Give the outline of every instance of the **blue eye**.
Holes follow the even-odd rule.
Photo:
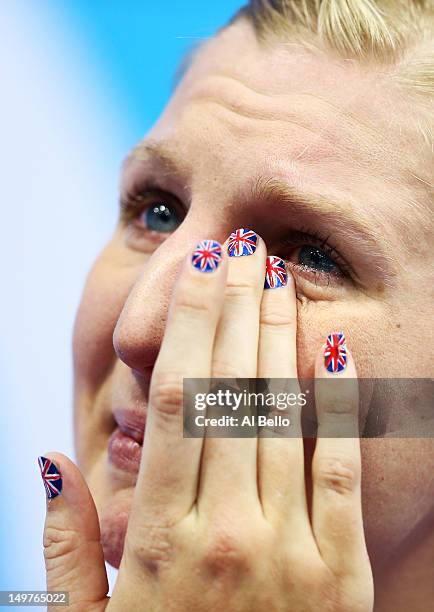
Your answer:
[[[341,271],[339,268],[324,250],[314,246],[307,246],[307,245],[300,248],[298,256],[298,263],[303,266],[307,267],[318,272],[321,272],[329,274],[337,274]]]
[[[172,232],[179,226],[182,221],[175,207],[163,202],[159,202],[152,205],[142,213],[142,220],[147,229],[157,232],[164,233]]]

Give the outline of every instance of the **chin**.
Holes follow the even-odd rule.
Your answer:
[[[105,561],[117,570],[121,562],[128,523],[130,513],[131,503],[124,502],[111,505],[107,505],[100,514],[101,541],[103,549]]]

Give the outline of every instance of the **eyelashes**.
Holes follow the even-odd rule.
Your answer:
[[[355,276],[350,265],[335,246],[331,235],[322,235],[317,231],[313,231],[306,226],[298,229],[289,229],[286,235],[279,241],[268,244],[269,251],[283,259],[291,272],[315,285],[325,288],[332,286],[341,286],[348,282],[354,283]],[[125,192],[120,199],[120,220],[130,230],[127,242],[132,249],[147,251],[158,246],[162,241],[182,223],[188,211],[178,198],[171,193],[148,181],[145,185],[141,183],[140,190]],[[167,209],[171,208],[178,221],[172,225],[170,230],[161,230],[162,224],[155,222],[155,210],[163,205]]]
[[[278,245],[277,248],[282,258],[288,261],[288,251],[301,248],[305,245],[310,245],[319,252],[324,253],[329,260],[339,269],[342,277],[352,278],[352,269],[350,265],[333,244],[331,235],[323,236],[317,232],[306,228],[302,228],[296,231],[292,230]],[[329,276],[339,276],[334,272],[330,270],[325,273]],[[301,263],[297,263],[298,268],[302,269],[309,266]],[[322,272],[317,273],[322,275]]]
[[[121,195],[119,203],[120,207],[120,220],[126,224],[131,223],[149,207],[160,202],[165,202],[176,208],[178,214],[184,218],[187,212],[177,197],[153,184],[149,184],[138,191],[130,191]]]

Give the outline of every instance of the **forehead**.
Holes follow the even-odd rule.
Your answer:
[[[200,51],[150,135],[157,139],[169,140],[184,165],[194,167],[195,181],[208,177],[210,167],[217,169],[230,180],[236,167],[237,180],[247,174],[267,172],[293,182],[299,188],[313,187],[327,196],[353,197],[355,202],[362,200],[376,208],[379,201],[384,212],[388,199],[395,209],[400,203],[425,196],[429,178],[424,175],[420,142],[409,113],[410,101],[394,88],[389,75],[371,66],[362,66],[352,60],[345,60],[295,42],[275,42],[267,47],[259,44],[250,25],[241,21],[231,26],[206,44]]]

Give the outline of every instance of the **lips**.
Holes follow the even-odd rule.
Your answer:
[[[141,457],[143,440],[146,421],[146,412],[137,412],[125,409],[119,409],[114,411],[114,417],[117,424],[117,427],[110,437],[108,444],[108,453],[109,461],[116,467],[122,470],[132,473],[137,473],[139,469]]]

